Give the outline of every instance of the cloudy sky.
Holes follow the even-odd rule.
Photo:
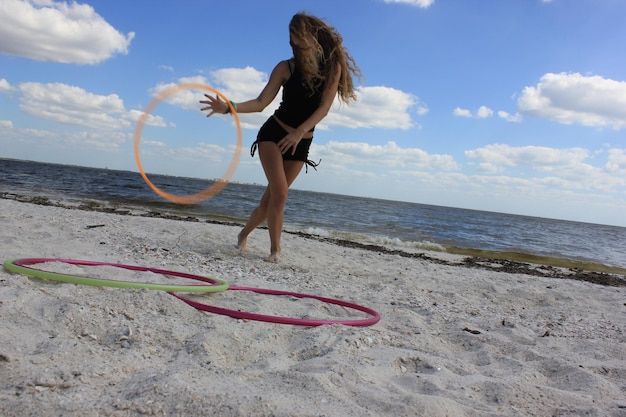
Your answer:
[[[322,17],[336,27],[363,72],[358,84],[358,101],[352,105],[336,105],[317,130],[310,156],[322,165],[299,176],[294,188],[465,208],[626,226],[626,24],[626,3],[622,0],[305,0],[301,1],[111,0],[65,2],[50,0],[0,0],[0,157],[137,171],[133,147],[137,122],[156,93],[172,86],[193,83],[211,86],[235,102],[256,97],[277,62],[290,57],[288,21],[300,9]],[[140,156],[146,172],[206,178],[220,177],[236,155],[237,130],[230,115],[207,118],[198,111],[202,90],[182,89],[155,106],[141,131]],[[262,114],[241,115],[243,148],[233,180],[249,183],[266,183],[257,157],[251,159],[248,150],[260,125],[279,103],[279,97]]]

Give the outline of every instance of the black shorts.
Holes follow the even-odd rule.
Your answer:
[[[256,150],[259,142],[269,141],[272,142],[277,143],[289,133],[282,128],[272,115],[263,125],[258,132],[256,141],[252,144],[251,151],[251,156],[254,156]],[[294,154],[291,153],[291,149],[282,155],[283,160],[292,160],[301,161],[310,166],[315,168],[318,164],[308,159],[309,149],[312,142],[312,138],[303,138],[299,143]]]

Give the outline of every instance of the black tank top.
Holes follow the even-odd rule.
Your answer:
[[[298,68],[296,67],[292,69],[292,61],[286,61],[292,74],[283,86],[282,101],[279,107],[274,114],[280,121],[291,127],[297,127],[310,117],[313,112],[318,108],[321,100],[322,90],[310,90],[306,85]],[[310,131],[314,131],[313,127]]]

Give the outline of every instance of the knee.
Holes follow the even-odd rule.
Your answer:
[[[284,207],[286,203],[288,195],[288,187],[280,187],[280,188],[272,190],[270,197],[273,206],[276,207]]]

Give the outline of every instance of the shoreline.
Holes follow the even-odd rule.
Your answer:
[[[154,268],[223,279],[232,285],[320,296],[365,306],[379,313],[382,319],[371,326],[357,327],[336,324],[313,327],[270,323],[200,311],[163,291],[90,286],[44,280],[0,270],[0,416],[10,417],[47,414],[74,417],[206,416],[235,417],[373,417],[384,416],[475,417],[580,415],[623,416],[626,366],[623,349],[626,339],[626,287],[503,271],[497,264],[478,268],[463,262],[466,256],[437,253],[401,253],[287,233],[283,236],[285,251],[279,264],[264,262],[269,239],[264,230],[251,234],[246,252],[234,248],[239,225],[175,219],[53,206],[49,200],[34,204],[0,198],[0,251],[5,259],[36,257],[88,260]],[[321,319],[362,317],[359,313],[313,300],[237,291],[186,295],[202,303],[234,310],[286,317]],[[122,280],[135,273],[118,268],[92,269],[59,262],[52,272]],[[152,282],[158,277],[143,273],[134,279]],[[165,273],[158,280],[170,280]]]
[[[508,273],[519,273],[533,276],[584,281],[600,285],[626,287],[626,268],[612,267],[597,263],[509,252],[485,251],[478,249],[453,248],[450,252],[438,252],[430,250],[410,251],[388,248],[380,245],[366,244],[344,239],[319,236],[307,233],[284,230],[283,234],[289,234],[308,239],[326,242],[343,247],[348,247],[411,258],[416,258],[436,263],[453,266],[461,266]],[[0,199],[13,200],[18,202],[76,210],[90,211],[121,215],[158,218],[180,221],[206,223],[241,227],[241,223],[231,221],[211,219],[200,219],[195,216],[183,216],[151,210],[135,212],[131,209],[125,208],[108,207],[106,202],[95,201],[81,204],[69,204],[51,200],[47,197],[39,196],[27,196],[5,192],[0,195]],[[266,229],[263,225],[258,229]]]

